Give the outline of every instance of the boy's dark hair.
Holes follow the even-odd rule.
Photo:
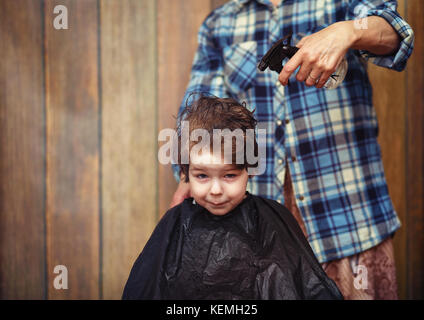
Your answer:
[[[228,129],[232,131],[237,129],[241,129],[243,133],[243,137],[244,151],[242,164],[237,164],[235,160],[236,156],[236,149],[234,141],[235,137],[233,137],[231,142],[232,148],[232,161],[238,169],[246,169],[249,167],[256,167],[259,163],[249,164],[246,158],[246,147],[247,141],[246,130],[249,129],[255,130],[257,122],[253,115],[254,111],[249,111],[244,102],[241,104],[233,98],[220,98],[212,96],[207,96],[201,95],[198,99],[194,100],[192,104],[188,105],[183,109],[178,118],[177,125],[178,141],[179,145],[178,152],[178,163],[181,171],[185,177],[185,182],[189,182],[189,164],[183,164],[181,160],[181,153],[182,145],[188,142],[182,141],[182,134],[181,129],[183,121],[188,121],[189,127],[189,137],[194,129],[203,129],[207,131],[212,138],[214,129]],[[253,148],[255,156],[258,154],[258,147],[255,135],[253,135],[253,141],[249,141],[253,144]],[[192,143],[190,141],[189,146],[189,150],[191,150]],[[221,143],[221,149],[224,141],[222,136]]]

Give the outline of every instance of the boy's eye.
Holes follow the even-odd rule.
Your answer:
[[[231,178],[229,179],[234,178],[236,177],[236,174],[227,174],[226,173],[225,178]]]
[[[208,177],[204,174],[198,174],[196,177],[199,179],[204,179]]]

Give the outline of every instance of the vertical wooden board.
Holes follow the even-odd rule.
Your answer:
[[[406,149],[405,141],[406,133],[406,102],[405,98],[406,90],[405,86],[406,72],[401,73],[369,64],[369,74],[371,82],[373,86],[373,102],[377,112],[379,127],[379,143],[380,143],[384,167],[390,195],[403,227],[396,232],[394,239],[395,258],[397,271],[398,293],[400,298],[406,297],[407,282],[406,277],[407,272],[406,257],[407,234],[406,201],[405,202],[406,193],[405,189],[406,183],[405,177],[406,167],[405,157]],[[404,6],[404,1],[399,1],[398,11],[403,17],[405,13]]]
[[[407,1],[407,19],[415,33],[415,47],[412,55],[408,63],[407,76],[407,151],[406,155],[407,159],[407,207],[408,229],[408,255],[405,263],[408,267],[408,279],[409,287],[408,298],[413,299],[424,299],[424,179],[424,124],[424,67],[423,63],[424,59],[424,46],[423,42],[424,32],[424,5],[423,1]]]
[[[133,263],[143,248],[157,222],[157,178],[156,91],[156,29],[155,0],[129,0],[101,1],[101,42],[102,106],[102,213],[103,299],[119,299]]]
[[[44,115],[42,37],[42,1],[29,0],[21,1],[0,1],[0,202],[0,299],[43,299],[46,293],[45,282],[45,252],[44,181]]]
[[[49,299],[95,299],[99,297],[99,171],[98,102],[98,50],[97,1],[91,0],[79,1],[75,0],[45,1],[46,106],[47,132],[47,249],[48,295]],[[52,13],[55,5],[65,5],[68,13],[68,29],[54,29],[53,20],[57,15]],[[56,265],[64,265],[68,271],[68,289],[59,290],[54,288],[54,278],[59,275],[52,273]]]
[[[210,4],[210,0],[176,0],[172,1],[164,0],[158,0],[157,4],[158,20],[157,18],[158,58],[158,131],[167,128],[175,128],[176,124],[174,116],[176,116],[189,80],[191,68],[195,52],[197,48],[197,33],[201,24],[211,10]],[[173,176],[170,163],[167,165],[159,164],[159,214],[163,215],[168,208],[177,185]]]

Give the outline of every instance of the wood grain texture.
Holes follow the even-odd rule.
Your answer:
[[[44,116],[42,34],[42,10],[41,1],[28,0],[21,1],[0,1],[0,201],[0,299],[44,299],[46,292],[45,283],[44,182]]]
[[[46,106],[47,124],[47,245],[48,299],[95,299],[99,297],[99,140],[98,133],[99,113],[97,57],[98,53],[97,22],[97,1],[93,0],[79,1],[75,0],[45,1]],[[68,10],[69,29],[65,30],[61,29],[57,30],[53,27],[53,9],[58,4],[65,5]],[[68,270],[68,290],[56,290],[53,286],[55,275],[53,271],[56,265],[65,265]]]
[[[228,0],[210,0],[211,2],[211,9],[214,9],[220,6],[221,6],[226,3],[230,1]]]
[[[424,5],[423,1],[407,1],[407,19],[415,33],[415,46],[414,51],[408,63],[407,76],[407,148],[406,152],[407,164],[408,169],[406,178],[408,239],[407,240],[408,259],[404,261],[408,268],[408,298],[413,299],[424,299],[424,149],[424,124],[424,67],[423,63],[424,59],[424,23],[423,19],[424,13]]]
[[[368,63],[370,80],[373,86],[373,101],[377,114],[379,126],[379,139],[385,173],[390,195],[394,206],[402,223],[402,227],[396,232],[394,239],[395,257],[397,272],[398,287],[399,297],[403,298],[406,297],[407,280],[406,277],[407,272],[406,268],[407,254],[406,250],[407,236],[406,182],[405,180],[406,164],[406,146],[405,142],[406,128],[406,85],[405,81],[406,77],[406,71],[401,73],[376,66]],[[401,16],[405,16],[405,5],[404,1],[399,1],[398,11]]]
[[[167,128],[175,128],[176,122],[173,116],[177,115],[189,78],[194,55],[197,48],[197,33],[201,24],[211,10],[210,4],[210,0],[176,0],[172,1],[164,0],[158,0],[157,7],[158,71],[158,131]],[[159,202],[159,215],[164,214],[168,208],[177,186],[172,173],[171,165],[166,165],[160,164],[158,170]]]
[[[103,264],[103,299],[121,299],[123,289],[134,261],[140,253],[151,234],[157,222],[157,191],[156,176],[157,170],[156,99],[156,28],[155,1],[149,0],[101,1],[101,63],[102,85],[102,207],[103,243],[102,248]]]

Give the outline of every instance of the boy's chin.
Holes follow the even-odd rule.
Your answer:
[[[234,207],[232,207],[228,209],[227,208],[223,209],[216,209],[210,208],[206,208],[208,211],[214,215],[221,216],[225,215],[231,211]]]
[[[241,201],[240,202],[236,204],[232,203],[231,204],[229,203],[221,207],[217,207],[209,204],[205,204],[205,206],[204,206],[208,211],[214,215],[221,216],[228,214],[231,211],[238,205]]]

